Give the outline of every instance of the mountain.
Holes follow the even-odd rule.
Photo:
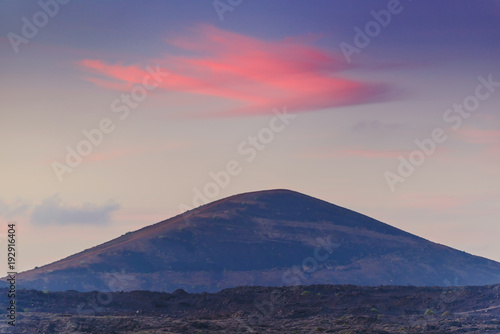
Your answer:
[[[270,286],[323,284],[446,286],[451,285],[484,285],[500,283],[500,263],[476,256],[431,242],[361,214],[300,193],[287,190],[270,190],[235,195],[200,207],[183,214],[127,234],[48,265],[18,274],[19,287],[56,291],[67,290],[90,291],[124,291],[137,290],[172,291],[181,288],[189,292],[216,291],[229,287],[255,285]]]

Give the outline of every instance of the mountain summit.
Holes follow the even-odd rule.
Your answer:
[[[22,287],[56,291],[72,289],[82,291],[99,290],[103,291],[132,290],[172,291],[181,288],[191,292],[212,291],[243,285],[277,286],[303,284],[412,285],[421,286],[486,285],[500,282],[500,263],[476,256],[431,242],[361,214],[300,193],[287,190],[270,190],[235,195],[200,207],[183,214],[127,234],[100,245],[39,268],[18,274],[19,283]]]

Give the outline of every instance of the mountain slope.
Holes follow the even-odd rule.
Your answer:
[[[20,286],[53,291],[72,289],[82,291],[98,290],[105,291],[143,289],[157,291],[172,291],[179,287],[192,292],[211,291],[242,285],[263,285],[276,286],[300,284],[328,283],[332,284],[445,286],[450,285],[486,285],[500,282],[500,263],[467,254],[426,240],[350,210],[290,190],[270,190],[237,195],[202,206],[189,212],[141,229],[48,265],[19,274]]]

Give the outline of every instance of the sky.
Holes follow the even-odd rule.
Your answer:
[[[77,1],[59,0],[21,1],[7,0],[0,2],[0,152],[2,157],[0,179],[0,242],[6,244],[7,224],[15,222],[18,272],[44,265],[211,201],[249,191],[282,188],[298,191],[364,214],[424,238],[500,262],[499,223],[500,175],[500,2],[495,0],[385,1],[286,0],[146,1]]]

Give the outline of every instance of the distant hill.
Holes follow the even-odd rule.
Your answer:
[[[408,285],[422,286],[483,285],[500,283],[500,263],[434,243],[355,212],[303,194],[287,190],[269,190],[236,195],[202,206],[189,212],[141,229],[53,263],[18,274],[18,287],[54,291],[69,290],[88,291],[97,290],[106,291],[137,290],[172,291],[181,288],[190,292],[212,292],[231,287],[250,285],[273,286],[304,284]]]

